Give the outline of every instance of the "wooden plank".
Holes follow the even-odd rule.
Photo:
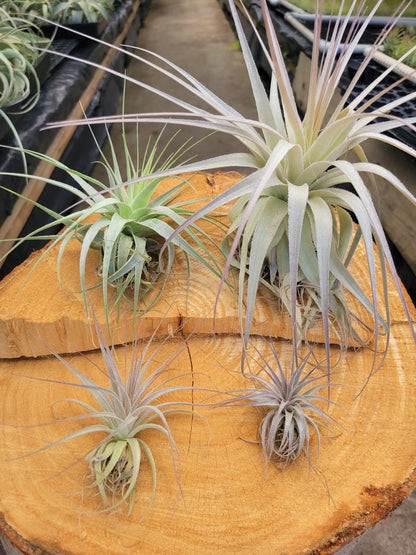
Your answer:
[[[101,63],[103,67],[95,70],[88,86],[82,94],[78,102],[73,108],[68,116],[68,120],[80,119],[93,98],[105,74],[105,68],[109,68],[117,53],[116,49],[109,49]],[[33,209],[33,204],[19,197],[14,205],[11,213],[5,220],[0,229],[0,240],[11,239],[18,237]],[[39,198],[45,186],[43,179],[49,179],[55,167],[47,162],[41,161],[34,170],[39,179],[31,179],[23,190],[22,195],[36,202]],[[44,154],[55,159],[59,160],[74,134],[77,126],[69,126],[60,128],[50,146]],[[122,31],[113,43],[118,46],[123,42],[139,8],[140,0],[136,1]],[[11,242],[0,243],[0,258],[2,258],[12,246]]]

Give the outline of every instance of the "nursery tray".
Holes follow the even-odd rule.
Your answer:
[[[272,9],[277,10],[275,11],[280,10],[284,13],[286,12],[303,13],[301,14],[306,13],[302,8],[292,3],[288,0],[267,0],[268,3],[271,8]]]
[[[74,31],[87,35],[94,38],[99,38],[102,34],[108,23],[105,19],[101,18],[99,21],[74,24],[65,24],[62,28],[52,24],[48,25],[42,25],[41,30],[44,36],[50,38],[55,38],[53,40],[66,39],[74,37]]]
[[[313,14],[290,12],[286,12],[284,16],[285,20],[289,23],[300,33],[312,43],[316,16]],[[362,52],[365,47],[374,43],[384,26],[376,17],[368,25],[359,44],[357,44],[354,50],[356,52]],[[322,22],[320,48],[323,52],[326,48],[327,40],[330,40],[336,24],[336,20],[343,20],[348,19],[346,15],[339,18],[336,16],[322,15]],[[348,24],[345,30],[343,38],[346,39],[351,30],[351,25]],[[357,22],[355,18],[352,24],[356,29]],[[341,44],[340,49],[345,45]]]
[[[351,100],[355,98],[364,91],[366,87],[374,81],[385,71],[385,67],[371,59],[365,71],[356,85],[350,95]],[[391,90],[380,98],[375,100],[373,105],[374,109],[381,108],[386,104],[386,101],[393,101],[404,97],[409,94],[416,92],[416,83],[409,80],[405,79]],[[349,84],[359,67],[362,61],[362,56],[358,56],[352,57],[344,74],[340,82],[340,90],[344,94]],[[414,130],[405,126],[387,132],[392,136],[397,138],[413,148],[416,148],[416,134]],[[414,99],[402,105],[394,108],[390,112],[391,115],[401,118],[407,118],[416,117],[416,100]],[[365,101],[382,93],[386,88],[395,83],[400,77],[391,72],[383,81],[372,88],[371,95],[366,97]]]

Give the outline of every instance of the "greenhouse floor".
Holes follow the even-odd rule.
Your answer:
[[[226,101],[248,116],[255,114],[241,52],[231,47],[236,40],[218,0],[153,0],[149,14],[139,34],[137,45],[167,57],[196,77]],[[389,555],[394,552],[403,555],[413,555],[416,551],[416,490],[387,518],[340,550],[339,554],[364,555]],[[397,194],[389,197],[389,191],[382,189],[381,205],[394,211],[394,217],[385,216],[389,223],[389,235],[397,236],[403,256],[412,262],[416,253],[411,235],[414,231],[414,209],[401,202]],[[126,113],[161,111],[164,105],[155,95],[136,87],[128,86],[126,98]],[[216,136],[203,142],[197,149],[206,157],[232,151],[234,146],[227,137]],[[128,68],[129,75],[145,82],[158,85],[157,75],[133,59]],[[398,164],[403,179],[408,182],[414,177],[415,164],[400,157]],[[143,136],[156,136],[160,130],[156,125],[149,124],[148,128],[143,130]],[[182,89],[177,93],[176,88],[170,84],[168,89],[171,94],[183,94]],[[413,222],[407,227],[408,233],[403,231],[402,223]],[[375,156],[384,158],[384,154],[376,151]],[[166,103],[166,110],[172,110],[172,105]],[[202,137],[195,132],[194,138]]]

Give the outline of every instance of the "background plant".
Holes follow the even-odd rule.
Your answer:
[[[2,111],[25,101],[20,107],[21,111],[29,110],[36,102],[39,96],[40,87],[35,68],[37,62],[42,54],[41,48],[47,46],[49,41],[38,35],[35,30],[26,20],[12,16],[4,9],[0,7],[0,80],[1,84],[0,95],[0,107]],[[32,76],[33,83],[29,80]]]
[[[5,7],[9,13],[22,18],[39,23],[44,23],[43,19],[66,24],[93,23],[97,22],[101,18],[108,20],[113,10],[114,4],[114,0],[14,0],[6,0]]]
[[[403,59],[404,62],[412,68],[416,69],[416,50],[414,50],[416,43],[416,35],[415,28],[406,28],[402,26],[396,26],[389,34],[386,38],[383,44],[383,52],[388,55],[396,59]],[[410,55],[406,54],[411,51]]]
[[[6,122],[12,133],[17,145],[22,146],[19,135],[12,121],[9,116],[12,109],[14,113],[22,114],[31,110],[38,101],[40,93],[40,84],[36,70],[36,66],[42,54],[41,48],[45,48],[49,45],[49,41],[38,34],[36,28],[27,20],[14,15],[11,9],[0,7],[0,117]],[[27,168],[25,157],[22,153],[23,167],[26,172]]]
[[[58,0],[53,3],[52,19],[60,22],[64,24],[92,23],[97,21],[101,18],[108,20],[113,10],[114,0]]]
[[[11,15],[25,19],[26,21],[37,22],[38,17],[40,16],[47,19],[51,19],[53,10],[54,0],[5,0],[4,7]]]

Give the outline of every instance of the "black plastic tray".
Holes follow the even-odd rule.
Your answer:
[[[102,34],[107,25],[107,21],[102,18],[96,22],[90,22],[74,24],[65,24],[66,29],[52,24],[45,25],[41,25],[41,31],[45,37],[57,39],[65,39],[73,37],[74,35],[73,31],[77,31],[86,34],[91,37],[99,38]]]
[[[398,84],[390,91],[383,95],[381,99],[376,99],[372,106],[374,110],[383,107],[387,101],[393,101],[397,99],[402,98],[408,94],[416,91],[416,84],[409,80],[405,80]],[[386,69],[375,61],[371,60],[368,66],[350,95],[351,100],[355,98]],[[416,148],[416,133],[408,127],[403,126],[387,132],[392,136],[400,140],[409,146]],[[352,78],[355,74],[362,61],[362,57],[358,56],[352,58],[344,75],[340,83],[340,87],[342,94],[344,94]],[[402,118],[416,117],[416,99],[401,105],[391,110],[390,114]],[[382,82],[374,87],[371,93],[366,99],[372,98],[383,92],[388,86],[397,82],[400,77],[394,73],[390,73]]]

